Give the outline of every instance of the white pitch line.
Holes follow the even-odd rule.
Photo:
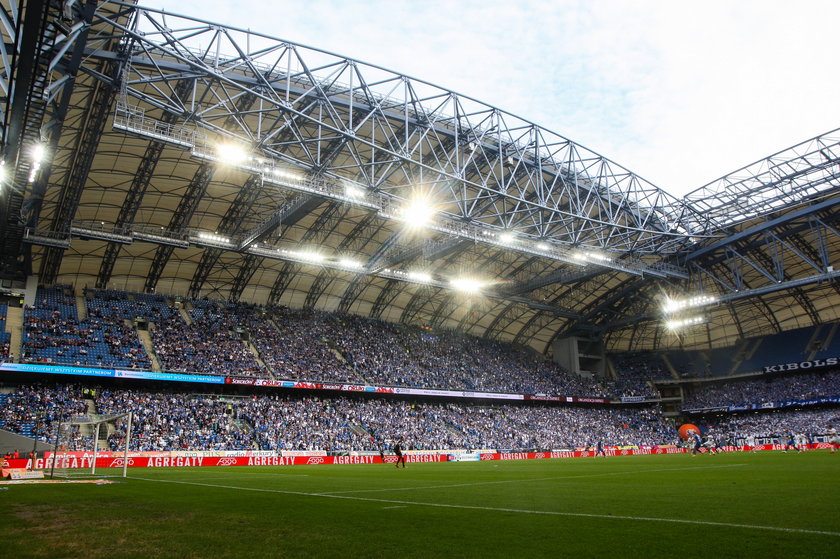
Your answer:
[[[383,510],[406,508],[408,507],[404,505],[399,505],[395,506],[383,507]]]
[[[315,495],[337,495],[358,493],[382,492],[412,490],[435,489],[487,485],[504,484],[526,482],[548,481],[568,479],[614,476],[635,474],[640,473],[651,473],[658,472],[714,469],[745,466],[748,464],[730,464],[728,465],[704,466],[681,468],[674,468],[639,470],[635,470],[620,472],[615,472],[566,476],[556,476],[540,478],[534,478],[467,483],[429,486],[422,486],[391,488],[365,489],[356,490],[336,491],[318,493]]]
[[[836,532],[804,529],[734,523],[668,518],[613,515],[520,509],[423,502],[372,498],[341,495],[332,495],[281,490],[242,487],[172,480],[167,480],[133,477],[129,479],[226,489],[232,489],[245,491],[348,500],[383,503],[398,505],[428,506],[428,507],[526,514],[550,516],[589,518],[657,522],[748,529],[803,534],[821,535],[835,537],[840,537],[840,532]]]

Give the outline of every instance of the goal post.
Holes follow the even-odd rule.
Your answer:
[[[123,466],[121,476],[127,477],[128,452],[130,447],[132,412],[112,414],[89,414],[72,416],[58,423],[50,467],[50,477],[87,477],[97,475],[97,458],[102,456],[121,457]]]

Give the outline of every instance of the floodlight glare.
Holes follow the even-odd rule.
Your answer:
[[[467,293],[476,293],[480,292],[483,285],[482,283],[476,280],[468,278],[458,278],[450,281],[450,285],[456,290]]]
[[[248,154],[246,150],[242,145],[234,143],[224,143],[216,146],[216,150],[219,161],[225,164],[232,165],[238,165],[245,162],[248,158]]]
[[[536,249],[544,251],[546,251],[550,249],[550,245],[547,243],[541,242],[536,244]]]
[[[668,297],[665,299],[662,305],[662,312],[667,315],[672,314],[691,308],[711,305],[717,303],[718,299],[715,297],[704,295],[700,295],[682,299],[675,299]]]
[[[402,212],[402,219],[411,227],[422,227],[430,223],[436,212],[435,208],[426,198],[420,197],[416,197],[409,202],[404,208]]]
[[[408,272],[408,278],[416,282],[423,283],[427,283],[431,282],[432,278],[430,274],[423,272],[413,271],[415,272]]]
[[[44,145],[40,143],[38,143],[33,146],[32,151],[32,158],[35,163],[39,163],[43,161],[46,155],[46,149]]]
[[[344,267],[354,269],[360,269],[364,266],[360,262],[347,258],[343,258],[339,260],[339,264]]]
[[[707,321],[706,317],[702,316],[696,316],[677,320],[670,320],[665,323],[666,328],[673,331],[687,327],[698,325],[706,322]]]
[[[297,253],[298,257],[306,261],[314,263],[320,263],[324,261],[325,257],[321,254],[315,252],[307,251],[305,252],[301,252]]]
[[[344,189],[345,195],[349,198],[354,199],[360,199],[364,197],[364,191],[359,188],[352,185],[347,184]]]
[[[515,236],[512,232],[506,231],[507,232],[500,233],[498,237],[499,241],[504,244],[512,244],[515,240]]]

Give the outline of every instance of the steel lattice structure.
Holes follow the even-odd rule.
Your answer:
[[[606,158],[536,124],[456,92],[367,63],[257,33],[121,2],[2,1],[3,158],[10,172],[0,196],[4,250],[3,275],[12,279],[38,272],[40,280],[326,309],[454,329],[526,344],[546,353],[555,338],[575,333],[602,336],[614,350],[726,344],[749,335],[838,319],[833,267],[839,245],[836,218],[840,133],[831,132],[755,163],[678,199]],[[700,292],[717,298],[705,325],[679,337],[664,330],[659,306],[662,295]],[[423,233],[407,230],[403,210],[418,193],[434,201],[436,216]],[[480,295],[468,297],[453,291],[451,281],[464,275],[485,281]],[[222,166],[218,150],[222,143],[237,143],[248,155],[234,166]],[[48,160],[34,165],[28,152],[36,141],[47,145]]]

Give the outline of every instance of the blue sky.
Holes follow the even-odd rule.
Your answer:
[[[141,4],[245,28],[352,57],[435,83],[504,109],[607,156],[665,190],[680,196],[754,161],[840,126],[840,78],[836,26],[840,18],[840,1],[721,1],[691,2],[594,0],[586,1],[554,0],[539,2],[482,1],[318,0],[277,2],[214,0],[140,0]]]

